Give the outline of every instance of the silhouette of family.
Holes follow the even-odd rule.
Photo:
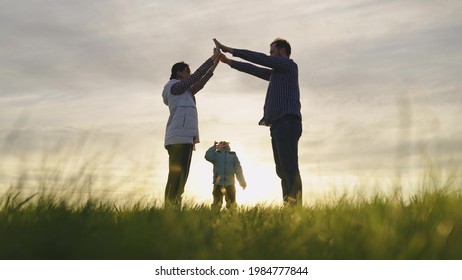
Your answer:
[[[213,75],[214,70],[220,62],[227,64],[232,68],[265,80],[269,82],[266,94],[262,118],[258,124],[269,127],[276,172],[281,181],[283,204],[293,206],[302,204],[302,184],[298,162],[298,143],[302,133],[302,122],[300,96],[298,77],[298,65],[290,58],[291,52],[291,46],[286,40],[279,38],[270,43],[270,55],[248,50],[228,47],[213,38],[215,45],[213,54],[192,75],[188,64],[181,62],[172,65],[170,79],[164,87],[162,94],[164,103],[169,107],[169,116],[166,127],[165,140],[164,144],[169,156],[169,172],[165,192],[165,206],[181,207],[182,196],[189,173],[192,155],[196,143],[199,143],[198,116],[197,112],[195,94],[201,90]],[[224,197],[226,202],[226,208],[236,208],[236,199],[235,176],[243,190],[247,186],[239,160],[235,152],[231,151],[228,142],[224,141],[216,142],[208,149],[205,155],[205,159],[213,163],[213,201],[212,208],[219,210],[222,206]],[[234,57],[247,61],[243,62],[228,58],[224,53],[228,53]]]

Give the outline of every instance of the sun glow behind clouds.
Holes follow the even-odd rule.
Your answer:
[[[214,36],[230,46],[268,52],[268,43],[278,36],[287,38],[293,46],[293,57],[299,66],[304,131],[300,144],[300,164],[305,201],[311,201],[312,192],[324,193],[345,185],[353,187],[364,184],[359,177],[373,177],[388,183],[399,169],[421,169],[419,158],[421,152],[439,157],[437,164],[446,167],[461,162],[460,98],[461,46],[461,1],[449,0],[438,6],[431,0],[387,1],[328,1],[316,3],[294,0],[266,5],[265,1],[228,1],[219,5],[207,0],[202,6],[184,2],[175,10],[169,1],[138,1],[128,4],[124,1],[89,5],[84,1],[70,3],[44,0],[23,4],[17,1],[0,11],[0,33],[5,37],[0,48],[0,61],[4,66],[0,71],[0,160],[0,192],[8,188],[23,171],[29,171],[30,179],[45,166],[34,167],[31,154],[44,152],[38,142],[51,143],[62,137],[80,139],[79,133],[96,131],[102,136],[88,143],[98,155],[112,138],[129,137],[112,162],[97,164],[99,182],[112,192],[125,191],[141,195],[151,195],[162,201],[168,172],[168,155],[162,144],[169,110],[161,101],[161,92],[173,63],[184,59],[194,70],[210,55]],[[243,203],[281,201],[280,181],[275,172],[268,129],[255,125],[261,117],[267,82],[238,72],[225,65],[219,65],[211,81],[197,97],[201,136],[201,141],[194,156],[184,197],[196,197],[198,203],[211,201],[212,166],[203,158],[206,148],[215,140],[228,140],[241,159],[248,185],[244,192],[238,187],[237,201]],[[79,152],[62,166],[72,177],[75,164],[87,160],[88,152]],[[24,112],[29,129],[18,128],[17,120]],[[74,146],[63,140],[61,144],[72,151]],[[238,5],[246,9],[229,9]],[[289,5],[298,9],[283,9]]]

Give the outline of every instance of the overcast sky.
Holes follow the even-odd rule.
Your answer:
[[[216,1],[153,1],[149,0],[119,1],[0,0],[0,151],[4,160],[0,162],[0,176],[11,178],[12,158],[26,158],[56,150],[62,151],[86,141],[73,156],[83,156],[114,146],[120,156],[107,169],[118,170],[130,165],[142,171],[153,193],[161,195],[166,180],[167,156],[163,141],[168,109],[162,102],[161,93],[174,63],[185,60],[194,70],[212,54],[214,36],[227,46],[268,53],[270,41],[281,36],[292,44],[292,57],[299,67],[304,132],[300,144],[300,164],[306,193],[326,190],[334,182],[351,183],[350,179],[386,176],[421,168],[425,163],[423,157],[428,156],[441,168],[454,168],[461,162],[462,117],[462,2],[457,0],[358,0]],[[274,169],[268,128],[256,125],[261,118],[267,83],[219,64],[213,78],[197,96],[201,141],[195,152],[186,194],[204,199],[210,197],[211,165],[203,159],[204,152],[216,140],[228,140],[239,156],[250,182],[248,193],[260,194],[266,200],[280,199],[280,188]]]

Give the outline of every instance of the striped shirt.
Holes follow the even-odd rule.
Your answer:
[[[264,107],[264,114],[262,119],[258,124],[268,126],[277,120],[287,115],[293,115],[298,116],[301,120],[301,112],[300,93],[298,79],[298,66],[291,58],[269,56],[265,54],[246,50],[233,49],[233,56],[238,57],[253,63],[264,66],[269,68],[259,67],[249,63],[236,61],[232,60],[230,66],[235,69],[255,76],[265,80],[269,81]]]

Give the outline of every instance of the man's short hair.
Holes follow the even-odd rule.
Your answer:
[[[275,44],[275,47],[279,50],[283,48],[284,48],[288,57],[290,57],[291,53],[291,47],[288,41],[284,39],[280,38],[276,38],[270,45],[270,46],[274,44]]]

